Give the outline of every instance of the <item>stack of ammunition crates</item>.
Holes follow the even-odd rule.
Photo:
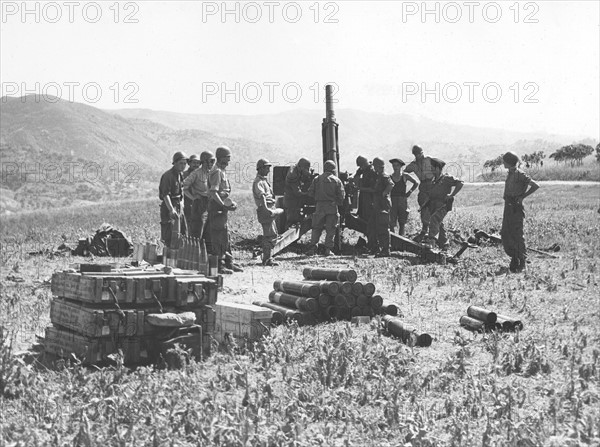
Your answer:
[[[399,311],[395,305],[385,302],[381,296],[375,294],[376,290],[374,283],[357,281],[357,273],[353,270],[318,268],[303,268],[304,279],[300,281],[294,281],[276,280],[273,285],[274,290],[269,294],[269,302],[255,301],[253,304],[268,308],[274,311],[273,318],[274,323],[285,320],[292,320],[302,325],[334,320],[350,320],[354,317],[364,316],[371,317],[377,314],[384,314],[397,315]]]
[[[232,303],[217,303],[215,307],[216,309],[216,327],[215,336],[216,340],[220,342],[225,341],[228,335],[237,338],[241,338],[247,341],[255,341],[268,334],[272,319],[273,311],[260,306]]]
[[[51,303],[51,325],[46,329],[45,352],[63,357],[74,355],[84,363],[92,364],[104,362],[110,355],[122,350],[125,364],[141,364],[155,361],[161,352],[161,346],[167,346],[169,340],[187,334],[197,334],[193,348],[195,354],[207,355],[210,349],[210,342],[215,330],[216,315],[214,307],[217,301],[219,278],[184,272],[177,274],[166,274],[158,270],[146,270],[130,268],[119,271],[76,273],[72,271],[58,272],[53,275],[51,289],[54,296]],[[147,314],[179,313],[193,312],[196,317],[193,325],[179,328],[150,325],[146,319]]]

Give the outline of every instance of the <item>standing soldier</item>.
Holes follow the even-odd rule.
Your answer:
[[[231,159],[231,151],[227,146],[217,147],[216,154],[216,163],[214,167],[210,172],[208,183],[209,187],[208,218],[208,223],[211,236],[211,247],[212,253],[218,257],[219,273],[225,274],[229,274],[233,273],[233,269],[229,268],[225,265],[225,260],[229,247],[228,218],[228,212],[236,210],[236,204],[230,200],[231,186],[226,174],[226,169]]]
[[[272,188],[267,178],[272,164],[265,159],[259,159],[256,166],[257,174],[253,184],[253,194],[257,209],[258,222],[262,225],[263,232],[262,247],[263,251],[262,256],[262,264],[266,266],[277,266],[278,264],[271,257],[271,253],[278,236],[275,220],[277,213],[275,206],[275,199]]]
[[[430,157],[425,157],[422,148],[416,145],[412,147],[412,152],[416,159],[408,165],[405,170],[405,173],[414,173],[420,182],[419,187],[419,192],[417,198],[418,203],[420,207],[422,228],[417,240],[422,240],[426,235],[428,231],[428,225],[430,218],[429,211],[429,207],[425,206],[428,199],[428,195],[434,175]]]
[[[329,255],[334,245],[334,239],[339,220],[338,206],[342,206],[345,197],[345,193],[343,185],[340,179],[335,176],[336,166],[333,161],[329,160],[324,163],[324,172],[313,180],[309,188],[308,195],[316,200],[316,210],[312,218],[312,222],[311,245],[306,255],[310,256],[316,255],[317,247],[324,227],[326,231],[325,246],[325,256]]]
[[[181,152],[176,152],[172,158],[173,167],[164,173],[161,177],[159,185],[159,198],[161,201],[160,207],[161,239],[167,248],[178,249],[179,236],[186,233],[185,221],[183,217],[183,208],[184,204],[183,191],[183,173],[187,162],[187,158],[185,154]],[[177,235],[174,241],[172,237],[173,232]]]
[[[441,173],[446,163],[436,158],[431,158],[431,164],[434,174],[434,178],[429,188],[428,196],[428,201],[425,205],[428,210],[428,214],[430,217],[426,242],[429,246],[434,247],[436,244],[445,251],[448,247],[448,242],[443,222],[443,220],[448,212],[452,210],[454,197],[462,188],[464,184],[462,181],[450,175]]]
[[[305,158],[300,158],[296,165],[292,166],[289,170],[285,178],[284,197],[284,205],[287,225],[290,226],[300,222],[302,218],[301,213],[302,206],[305,205],[308,195],[304,188],[304,184],[310,176],[310,169],[311,165],[310,161]]]
[[[523,199],[535,192],[540,186],[534,181],[524,172],[516,167],[520,159],[514,152],[507,152],[503,157],[504,167],[508,169],[508,175],[505,182],[504,197],[505,204],[504,209],[501,236],[504,249],[507,255],[511,257],[509,268],[512,273],[521,273],[526,268],[526,248],[523,231],[524,231],[524,214]]]
[[[363,156],[357,156],[356,163],[358,168],[354,176],[355,183],[359,191],[358,204],[358,216],[366,222],[370,221],[372,215],[373,205],[373,189],[376,183],[377,175],[371,163]],[[377,247],[375,229],[368,225],[367,231],[368,249],[375,254]]]
[[[193,202],[191,212],[191,218],[189,222],[191,236],[210,240],[209,231],[205,230],[208,207],[208,180],[209,174],[215,162],[215,158],[211,151],[203,151],[200,156],[201,166],[184,179],[183,187],[186,194],[186,203],[189,196]]]
[[[191,225],[192,215],[192,207],[194,199],[190,193],[186,190],[185,185],[185,181],[200,165],[200,159],[196,154],[192,154],[188,159],[188,169],[183,172],[184,186],[184,213],[186,221],[186,224],[189,230]]]
[[[408,198],[420,183],[411,175],[407,174],[403,171],[404,161],[398,158],[389,160],[393,167],[393,172],[390,177],[394,183],[394,187],[391,192],[390,230],[395,233],[396,223],[398,223],[398,235],[405,236],[405,227],[409,214],[410,210],[408,206]],[[411,189],[407,191],[407,181],[412,183]]]
[[[373,161],[373,166],[377,175],[375,185],[373,189],[373,208],[369,222],[369,227],[374,231],[375,237],[375,253],[376,257],[388,257],[390,254],[390,236],[389,232],[390,226],[390,211],[391,207],[390,194],[394,187],[394,183],[390,177],[385,172],[385,163],[383,159],[376,157]]]

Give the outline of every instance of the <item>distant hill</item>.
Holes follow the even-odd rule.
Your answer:
[[[420,144],[429,154],[451,161],[465,160],[482,161],[496,156],[501,152],[522,144],[530,147],[534,141],[545,146],[559,146],[574,142],[573,136],[550,135],[542,132],[518,132],[506,130],[459,125],[401,114],[390,115],[349,109],[336,110],[337,121],[340,125],[339,132],[342,169],[355,169],[354,161],[357,155],[364,154],[369,157],[381,156],[387,159],[395,156],[408,160],[413,159],[410,150],[413,144]],[[294,161],[302,154],[317,162],[321,157],[321,135],[320,130],[324,111],[298,110],[269,115],[222,115],[188,114],[140,109],[121,109],[113,112],[127,118],[145,119],[176,129],[200,129],[218,136],[265,141],[277,148],[280,155],[278,161],[285,162]]]

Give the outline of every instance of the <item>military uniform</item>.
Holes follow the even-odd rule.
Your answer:
[[[425,157],[419,161],[415,160],[408,164],[404,172],[407,173],[414,173],[420,181],[419,188],[419,192],[417,197],[417,201],[421,209],[421,219],[422,227],[421,234],[424,235],[428,233],[428,226],[430,219],[430,209],[426,205],[429,195],[429,191],[431,187],[434,176],[433,168],[431,162],[431,157]]]
[[[384,191],[394,186],[394,183],[388,174],[384,172],[376,176],[376,182],[374,186],[373,201],[373,208],[369,222],[369,226],[373,231],[375,236],[374,247],[375,251],[383,255],[389,255],[390,249],[390,234],[389,236],[391,202],[389,194],[383,195]]]
[[[390,231],[395,232],[397,223],[399,226],[399,234],[403,235],[404,233],[405,224],[407,223],[410,210],[408,206],[407,189],[407,174],[402,173],[398,181],[394,180],[393,175],[389,176],[394,183],[394,186],[390,194],[391,203],[390,218]]]
[[[191,173],[183,182],[186,197],[190,196],[192,204],[191,215],[189,222],[190,228],[190,234],[194,237],[200,237],[207,236],[203,233],[209,233],[205,229],[208,207],[208,180],[210,172],[205,166],[202,166]]]
[[[373,212],[373,192],[359,190],[358,205],[358,216],[363,220],[368,223],[371,219]],[[359,187],[373,188],[375,186],[377,179],[377,175],[372,166],[371,163],[366,170],[359,166],[353,178],[357,179]],[[372,251],[376,251],[377,240],[376,229],[370,225],[368,225],[367,230],[368,248]]]
[[[526,260],[526,247],[524,237],[524,208],[521,200],[517,200],[523,197],[531,181],[531,177],[516,167],[510,167],[505,183],[504,196],[505,203],[501,233],[502,242],[504,249],[507,255],[511,257],[511,267],[515,268],[520,267],[524,267]]]
[[[326,232],[325,243],[328,252],[333,248],[335,235],[339,220],[338,206],[342,206],[345,196],[345,192],[341,180],[330,171],[326,171],[313,180],[308,192],[309,196],[314,198],[316,203],[316,210],[312,218],[311,249],[315,251],[324,227]]]
[[[208,205],[208,222],[211,238],[211,248],[212,254],[217,255],[220,259],[224,258],[229,246],[228,219],[228,210],[211,198],[209,198]],[[222,200],[227,199],[231,192],[231,186],[226,174],[225,169],[216,164],[210,172],[208,181],[209,191],[220,196]]]
[[[450,175],[442,174],[437,180],[433,180],[430,185],[428,194],[429,200],[426,205],[426,208],[430,217],[428,225],[428,238],[436,242],[441,247],[445,246],[448,242],[443,222],[446,215],[451,208],[451,204],[448,203],[447,197],[451,193],[453,188],[462,183],[460,180]]]
[[[285,179],[284,192],[284,204],[286,215],[286,220],[288,225],[296,224],[302,220],[301,209],[306,204],[307,194],[303,189],[304,179],[297,165],[294,165],[289,169]]]
[[[182,211],[181,207],[183,199],[183,175],[173,167],[164,173],[161,177],[159,185],[159,199],[161,200],[160,209],[161,238],[167,247],[172,248],[178,248],[171,245],[175,245],[179,242],[172,240],[172,233],[178,233],[182,235],[186,234],[186,229],[185,220],[180,218],[172,218],[170,211],[164,201],[165,196],[169,196],[174,209],[180,217]]]
[[[272,212],[275,208],[275,200],[272,188],[266,177],[257,174],[253,184],[253,194],[257,210],[257,217],[259,222],[262,226],[263,232],[262,246],[263,252],[263,262],[267,262],[271,257],[271,253],[278,236],[277,228],[275,222],[275,216]],[[264,208],[263,198],[268,207]]]

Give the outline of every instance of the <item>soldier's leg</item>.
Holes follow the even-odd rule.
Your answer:
[[[400,219],[400,197],[391,197],[391,207],[389,217],[390,222],[389,223],[390,231],[395,232],[396,226]]]
[[[310,246],[311,246],[310,250],[316,252],[316,248],[319,242],[323,229],[325,225],[325,214],[320,212],[315,212],[312,217],[312,222],[311,241]]]
[[[378,245],[380,249],[380,256],[389,256],[390,252],[390,237],[389,230],[390,220],[389,213],[385,211],[375,212],[376,216],[376,225],[377,237]]]
[[[512,216],[512,206],[505,202],[501,232],[501,238],[503,246],[505,252],[511,259],[515,258],[514,245],[513,241]]]
[[[170,247],[171,243],[171,238],[172,226],[173,222],[166,206],[164,203],[161,203],[160,208],[160,215],[161,235],[161,239],[166,247]]]
[[[325,218],[325,227],[326,231],[325,244],[326,248],[330,250],[334,248],[334,240],[339,221],[339,214],[327,214]]]
[[[421,210],[420,215],[421,222],[422,226],[421,233],[422,237],[428,233],[429,220],[430,216],[430,211],[426,205],[424,208],[424,205],[428,199],[428,194],[420,189],[417,197],[417,201]]]
[[[435,244],[438,240],[439,235],[443,220],[447,212],[445,208],[437,210],[430,215],[427,237],[428,235],[428,243]]]
[[[447,236],[444,224],[443,219],[447,213],[447,212],[443,215],[442,222],[440,222],[439,228],[439,232],[437,242],[439,247],[443,249],[449,248]]]
[[[516,207],[515,212],[513,225],[514,243],[515,256],[517,259],[518,264],[516,269],[518,272],[522,271],[526,266],[527,253],[525,241],[524,236],[524,210],[522,205]]]

